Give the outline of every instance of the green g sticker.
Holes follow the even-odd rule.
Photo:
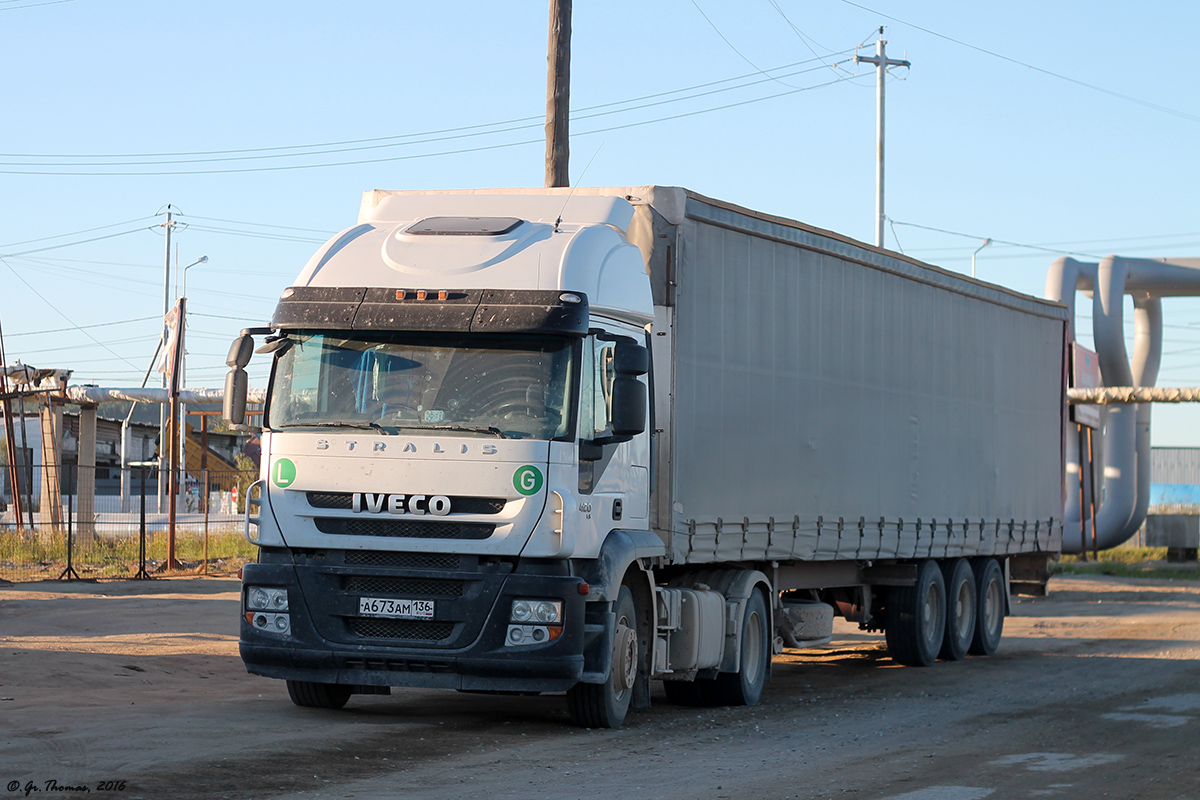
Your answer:
[[[293,462],[286,458],[281,458],[275,461],[271,471],[271,480],[277,487],[286,488],[294,483],[296,476],[296,468]]]
[[[517,491],[521,494],[527,496],[536,494],[543,487],[543,475],[537,467],[530,465],[519,467],[515,473],[513,479],[513,483]]]

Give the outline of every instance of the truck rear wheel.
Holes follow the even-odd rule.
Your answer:
[[[612,658],[608,679],[602,684],[578,683],[567,692],[568,709],[573,723],[586,728],[617,728],[622,724],[629,708],[640,660],[636,610],[632,592],[629,587],[622,585],[613,609],[616,617]]]
[[[334,709],[340,709],[345,706],[352,693],[352,688],[347,685],[321,683],[304,681],[286,680],[289,697],[295,705],[303,707]]]
[[[978,600],[974,573],[969,562],[964,557],[946,562],[942,565],[943,576],[946,586],[946,627],[939,657],[945,660],[960,660],[965,657],[975,635]]]
[[[886,616],[886,640],[889,652],[896,662],[909,666],[929,666],[935,662],[942,645],[946,620],[945,585],[941,570],[934,560],[925,560],[919,564],[917,581],[914,586],[894,587],[888,593]]]
[[[997,561],[991,557],[975,563],[975,576],[977,591],[977,621],[973,639],[969,649],[970,653],[976,655],[991,655],[998,649],[1002,635],[1005,612],[1005,588],[1003,574]]]
[[[770,621],[762,593],[754,589],[746,602],[741,629],[741,655],[738,673],[719,673],[711,682],[702,685],[702,691],[712,705],[756,705],[761,698],[769,672],[771,655]]]

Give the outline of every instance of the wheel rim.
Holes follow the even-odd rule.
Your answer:
[[[744,636],[743,670],[746,677],[750,682],[756,681],[763,665],[763,655],[762,651],[763,639],[761,621],[758,612],[753,612],[746,623],[749,627]]]
[[[616,695],[618,700],[623,699],[624,693],[633,687],[636,678],[638,655],[638,646],[636,633],[630,625],[627,617],[623,616],[619,619],[614,639],[614,645],[612,665]]]
[[[984,610],[984,623],[989,634],[994,636],[999,627],[999,623],[1002,618],[1002,605],[1003,601],[1000,581],[992,579],[988,582]]]
[[[967,639],[973,634],[973,604],[972,589],[968,582],[965,580],[960,582],[957,595],[955,622],[955,632],[957,637],[961,642]]]
[[[937,644],[938,634],[938,623],[943,613],[937,585],[931,582],[927,590],[924,602],[924,617],[922,621],[922,630],[925,640],[932,645]]]

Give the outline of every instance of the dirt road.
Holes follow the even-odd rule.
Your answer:
[[[669,706],[658,689],[653,710],[634,714],[618,732],[569,728],[561,697],[512,698],[400,689],[389,697],[355,697],[341,713],[292,707],[282,683],[246,675],[236,652],[237,581],[216,579],[0,587],[0,800],[6,796],[55,798],[79,794],[131,798],[563,798],[860,798],[864,800],[974,800],[978,798],[1200,798],[1200,583],[1062,577],[1052,580],[1050,597],[1016,604],[998,655],[920,669],[893,666],[879,637],[841,625],[830,648],[779,655],[762,705],[752,708],[687,709]]]

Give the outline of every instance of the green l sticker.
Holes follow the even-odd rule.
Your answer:
[[[543,486],[543,475],[537,467],[530,465],[519,467],[514,474],[513,481],[514,486],[519,493],[526,496],[530,496],[536,494]]]
[[[296,468],[293,462],[286,458],[281,458],[276,460],[272,468],[271,475],[271,480],[277,487],[286,488],[294,483],[296,476]]]

